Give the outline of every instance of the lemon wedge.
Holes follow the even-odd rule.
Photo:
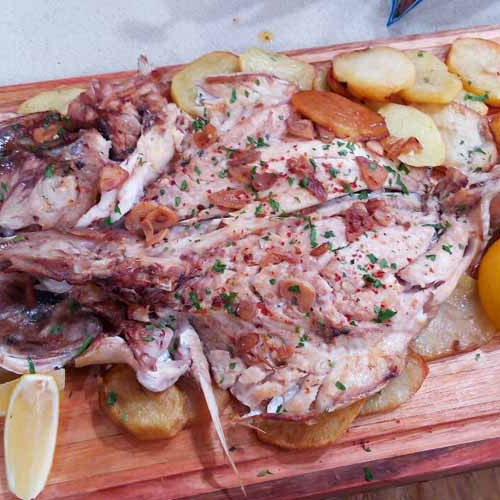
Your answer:
[[[6,415],[11,395],[14,389],[17,385],[21,378],[22,377],[18,377],[13,380],[0,384],[0,418]],[[47,373],[47,375],[51,375],[54,379],[60,392],[63,391],[65,386],[65,369],[59,369]],[[17,375],[11,374],[15,376]]]
[[[52,464],[56,442],[59,411],[59,391],[54,377],[50,375],[30,374],[21,377],[12,392],[6,416],[4,432],[4,448],[7,480],[9,488],[17,497],[27,500],[35,498],[43,489],[47,480]]]

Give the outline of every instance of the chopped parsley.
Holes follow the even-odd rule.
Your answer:
[[[229,368],[232,370],[234,370],[235,369],[237,365],[236,362],[232,362],[229,364]]]
[[[333,231],[329,230],[327,231],[323,234],[324,239],[325,238],[330,238],[335,237],[335,235]]]
[[[189,298],[191,302],[191,303],[196,310],[201,310],[202,308],[197,295],[195,291],[190,291],[189,294]]]
[[[367,254],[367,258],[369,259],[372,264],[373,264],[377,263],[378,259],[374,254],[370,253],[371,254]]]
[[[313,158],[309,158],[309,162],[315,171],[317,170],[317,165],[314,159]]]
[[[236,89],[233,88],[231,93],[230,104],[236,103],[237,97]]]
[[[288,176],[287,181],[290,186],[292,186],[294,182],[294,178],[293,177],[289,177]]]
[[[424,52],[423,51],[419,51],[417,54],[418,57],[422,57],[424,56]]]
[[[121,211],[119,203],[118,202],[115,206],[114,211],[114,213],[121,215]]]
[[[436,255],[434,254],[429,254],[425,256],[427,259],[431,261],[435,261],[436,259]]]
[[[269,198],[269,204],[273,211],[275,213],[280,211],[280,203],[275,200],[271,198],[270,200]]]
[[[437,237],[439,237],[443,235],[450,226],[451,225],[447,220],[444,224],[440,223],[434,224],[423,224],[423,227],[430,227],[434,228]]]
[[[299,339],[299,343],[298,341],[297,347],[300,348],[304,347],[306,342],[310,339],[309,338],[307,334],[303,334]]]
[[[104,225],[106,226],[110,226],[114,223],[113,222],[110,216],[106,217],[103,221]]]
[[[188,184],[187,180],[184,179],[181,184],[180,189],[182,191],[187,191],[188,189]]]
[[[388,321],[397,314],[397,312],[387,308],[375,306],[374,311],[377,315],[375,319],[374,318],[374,322],[378,323],[382,323]]]
[[[368,467],[365,467],[363,468],[365,481],[369,482],[373,480],[373,475],[371,471]]]
[[[27,360],[28,364],[28,369],[30,374],[35,374],[36,372],[34,363],[30,356],[29,358],[28,356]]]
[[[346,390],[346,386],[340,381],[336,381],[335,385],[339,390],[344,391]]]
[[[464,96],[464,100],[467,101],[467,100],[479,102],[485,102],[488,98],[490,93],[486,92],[482,95],[477,95],[466,93]]]
[[[309,185],[310,181],[308,176],[304,176],[299,182],[299,186],[305,189],[307,189]]]
[[[443,250],[451,255],[452,253],[452,245],[448,244],[444,244],[446,245],[442,245],[442,248]]]
[[[217,259],[212,268],[213,271],[217,273],[222,273],[224,272],[226,268],[226,264],[225,264],[218,259]]]
[[[63,332],[63,328],[61,325],[57,324],[55,325],[54,325],[50,328],[49,333],[50,335],[54,335],[59,334]]]
[[[223,170],[218,173],[218,177],[221,178],[226,178],[228,175],[228,171],[229,170],[225,169]]]
[[[142,340],[146,342],[150,342],[154,341],[154,337],[151,335],[147,335],[143,337],[142,336]]]
[[[367,283],[371,285],[375,288],[379,288],[382,286],[382,282],[378,279],[369,274],[365,274],[364,273],[363,278],[365,281]]]
[[[329,173],[332,178],[336,178],[338,173],[339,173],[339,170],[334,168],[335,167],[331,167],[329,170]]]
[[[174,203],[175,207],[179,207],[181,202],[181,198],[180,196],[176,196],[174,200]]]
[[[106,399],[106,403],[110,406],[113,406],[117,401],[117,396],[116,392],[112,391],[110,391],[107,395]]]
[[[271,278],[269,281],[269,282],[271,285],[275,285],[276,284],[276,280],[275,278]]]
[[[353,192],[352,189],[351,184],[348,182],[347,181],[344,185],[344,192],[350,194]]]
[[[267,475],[272,475],[272,472],[268,469],[264,469],[266,470],[261,470],[257,473],[257,477],[263,477]]]
[[[195,173],[199,176],[201,175],[201,168],[200,170],[199,166],[196,165],[194,168]]]
[[[77,355],[80,355],[86,351],[91,344],[93,342],[94,338],[92,335],[88,335],[82,343],[80,347],[78,348]]]
[[[44,174],[44,176],[45,178],[49,178],[53,177],[54,173],[55,165],[54,163],[50,163],[46,168]]]
[[[255,216],[257,216],[261,214],[262,212],[263,206],[260,202],[259,205],[256,207],[254,212]]]
[[[315,226],[310,223],[310,243],[312,248],[313,248],[317,247],[318,243],[317,242],[317,231]]]
[[[208,124],[208,120],[201,118],[196,118],[192,123],[192,128],[195,132],[203,130],[206,125]]]
[[[220,298],[223,300],[224,306],[224,307],[229,314],[236,315],[236,311],[237,307],[234,302],[238,294],[235,292],[230,292],[229,294],[225,293],[220,294]]]
[[[288,287],[288,291],[293,292],[291,293],[299,294],[301,293],[300,286],[298,285],[292,285]]]
[[[251,136],[247,136],[247,140],[250,145],[252,145],[256,148],[267,147],[269,147],[269,144],[265,142],[263,138],[261,137],[260,137],[256,139],[255,138]]]

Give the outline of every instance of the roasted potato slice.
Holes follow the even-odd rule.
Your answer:
[[[18,109],[18,112],[22,114],[26,114],[45,111],[57,111],[62,114],[66,114],[70,102],[80,95],[86,89],[75,87],[63,87],[61,88],[42,92],[28,99],[21,104]]]
[[[405,51],[405,55],[412,61],[416,69],[416,76],[415,81],[412,86],[401,91],[400,94],[406,101],[418,103],[449,103],[454,99],[462,88],[462,82],[456,75],[449,72],[447,66],[438,58],[433,53],[418,50]]]
[[[197,91],[196,84],[208,76],[233,73],[240,71],[240,61],[237,56],[229,52],[219,52],[217,51],[206,54],[187,65],[174,75],[172,79],[171,94],[174,101],[182,110],[194,115],[199,114],[200,109],[196,106]]]
[[[430,105],[422,105],[418,107],[432,118],[438,129],[445,146],[445,165],[466,171],[476,169],[488,170],[497,160],[497,149],[490,130],[487,117],[482,116],[465,106],[453,103],[444,106]]]
[[[412,350],[427,360],[432,360],[472,350],[490,341],[496,333],[496,329],[486,316],[480,305],[477,289],[476,281],[468,276],[463,275],[454,291],[445,303],[441,306],[437,315],[420,335],[413,341],[411,346]]]
[[[115,365],[103,375],[103,382],[99,391],[99,400],[101,409],[114,423],[131,433],[140,440],[153,440],[173,437],[189,423],[190,415],[188,399],[185,394],[174,385],[165,391],[156,393],[147,390],[140,385],[136,378],[134,371],[126,365]]]
[[[254,425],[258,428],[257,435],[258,439],[266,443],[272,444],[281,448],[295,450],[300,449],[317,448],[329,445],[336,441],[348,428],[359,413],[364,403],[364,400],[360,400],[349,406],[333,412],[321,414],[313,424],[302,422],[261,417],[253,420]]]
[[[389,47],[376,47],[358,51],[340,54],[333,59],[333,74],[338,81],[347,83],[349,91],[358,98],[366,98],[374,100],[384,100],[392,94],[411,87],[415,83],[416,73],[414,64],[402,51]]]
[[[450,70],[461,78],[465,89],[470,91],[476,94],[485,96],[486,103],[495,106],[500,106],[500,45],[492,40],[487,40],[476,38],[463,38],[455,41],[452,45],[447,58],[447,63]]]
[[[360,413],[361,416],[368,415],[390,411],[410,400],[415,393],[419,390],[428,373],[428,367],[426,362],[419,356],[414,353],[409,353],[407,365],[401,374],[390,381],[386,387],[376,394],[366,400]]]
[[[381,108],[379,112],[385,119],[387,127],[391,136],[398,138],[406,138],[415,137],[419,142],[422,148],[420,151],[399,155],[399,160],[411,166],[418,167],[425,167],[442,165],[445,159],[445,146],[438,129],[432,119],[424,113],[413,107],[391,103]]]
[[[333,132],[337,137],[357,141],[380,139],[388,135],[388,131],[383,118],[379,114],[360,104],[354,102],[340,95],[331,92],[313,91],[303,91],[292,95],[292,103],[298,112],[310,119],[317,124]]]
[[[457,95],[453,101],[458,104],[463,105],[483,116],[486,116],[488,113],[488,106],[484,102],[484,96],[480,96],[466,91],[462,89]]]
[[[315,72],[314,66],[306,62],[291,58],[282,54],[278,54],[254,47],[252,47],[240,55],[241,70],[246,73],[266,73],[296,83],[301,90],[308,90],[312,89]]]

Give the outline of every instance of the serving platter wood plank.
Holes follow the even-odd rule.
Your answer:
[[[260,443],[249,428],[231,425],[226,419],[226,430],[248,497],[281,499],[314,498],[419,480],[500,464],[500,337],[479,350],[431,363],[429,375],[420,390],[411,401],[391,413],[359,418],[336,445],[324,449],[293,452],[280,450]],[[122,433],[100,412],[97,401],[97,372],[92,370],[70,371],[61,410],[60,427],[53,469],[47,486],[40,498],[91,498],[230,499],[243,497],[238,481],[225,460],[211,426],[207,425],[187,429],[169,441],[140,442]],[[317,63],[330,60],[336,53],[378,45],[391,45],[400,49],[421,48],[443,55],[452,41],[461,36],[474,36],[500,41],[500,25],[485,27],[293,51],[288,53],[309,62]],[[40,91],[63,86],[84,85],[93,78],[121,80],[133,72],[109,74],[17,85],[0,88],[0,111],[15,111],[21,102]],[[0,498],[9,498],[5,474],[0,470]],[[373,475],[373,481],[365,481],[364,467],[369,468]],[[170,67],[165,70],[173,74],[178,67]]]

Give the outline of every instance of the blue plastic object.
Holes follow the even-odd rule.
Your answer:
[[[422,0],[393,0],[392,5],[391,12],[387,23],[387,27],[393,24],[400,19],[409,12],[422,2]]]

